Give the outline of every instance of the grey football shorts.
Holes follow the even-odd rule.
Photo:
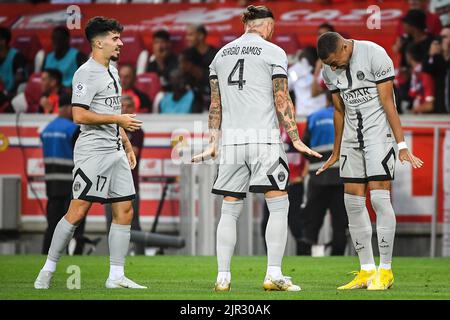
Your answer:
[[[220,153],[220,161],[216,178],[213,186],[212,193],[227,196],[231,196],[239,198],[245,198],[247,190],[254,193],[264,193],[269,191],[278,190],[286,191],[289,177],[289,169],[286,155],[283,144],[242,144],[240,145],[230,145],[222,146]]]
[[[135,190],[131,170],[125,152],[122,150],[112,153],[84,155],[74,154],[74,162],[72,191],[73,199],[79,199],[94,202],[106,203],[126,201],[135,198]]]
[[[361,149],[348,147],[341,147],[340,156],[340,176],[343,180],[344,183],[366,183],[369,181],[380,181],[393,180],[394,176],[396,156],[396,152],[394,148],[394,143],[385,143],[369,145]]]

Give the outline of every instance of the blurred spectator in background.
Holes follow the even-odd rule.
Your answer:
[[[62,75],[60,71],[55,69],[47,69],[42,72],[41,77],[41,81],[42,91],[43,95],[40,100],[39,112],[42,113],[49,114],[54,113],[59,114],[60,100],[67,98],[68,92],[62,87]]]
[[[327,107],[311,114],[307,120],[305,132],[302,140],[306,145],[322,154],[324,158],[318,158],[310,157],[307,167],[309,171],[309,178],[307,190],[307,198],[306,205],[301,213],[303,221],[302,237],[299,250],[301,255],[310,255],[312,245],[317,243],[319,232],[323,223],[327,210],[330,210],[331,216],[333,234],[331,244],[331,255],[343,255],[345,251],[347,239],[346,232],[348,221],[344,203],[344,186],[339,176],[339,162],[337,162],[325,172],[326,174],[317,176],[316,172],[332,154],[334,142],[334,125],[333,121],[334,109],[331,100],[331,94],[327,91]]]
[[[120,67],[119,74],[122,87],[122,95],[130,96],[133,100],[135,108],[135,112],[138,113],[143,112],[147,112],[151,111],[152,107],[152,103],[148,95],[135,87],[136,77],[136,72],[135,68],[131,65],[124,65]]]
[[[450,114],[450,23],[441,30],[440,39],[433,42],[424,63],[423,68],[424,71],[429,73],[433,76],[435,83],[435,102],[434,113],[445,113]]]
[[[52,43],[53,51],[46,56],[44,64],[44,69],[56,69],[60,71],[62,75],[62,83],[64,87],[71,88],[73,76],[76,70],[87,60],[87,56],[76,48],[70,47],[70,32],[65,26],[59,26],[52,30]]]
[[[186,34],[186,38],[187,46],[191,48],[195,48],[202,58],[202,64],[205,70],[205,72],[209,74],[209,66],[213,60],[215,56],[218,51],[217,48],[211,46],[206,43],[207,31],[204,25],[200,24],[198,25],[192,24],[187,27]]]
[[[45,177],[47,201],[47,221],[48,225],[45,232],[43,245],[42,254],[47,254],[50,246],[52,237],[57,224],[67,211],[71,200],[72,190],[73,150],[76,140],[80,132],[80,128],[72,122],[72,109],[70,96],[65,96],[60,102],[59,113],[57,117],[47,125],[40,135],[43,147],[43,153],[45,168]],[[83,250],[83,241],[79,241],[83,236],[85,225],[85,218],[73,234],[77,244],[73,254],[82,254]]]
[[[295,96],[295,104],[296,114],[299,116],[308,116],[319,109],[323,108],[326,104],[326,99],[325,94],[320,94],[315,97],[312,97],[312,87],[314,80],[313,74],[318,58],[316,49],[313,47],[305,47],[302,51],[297,62],[288,69],[289,90],[294,92]]]
[[[408,63],[411,68],[411,78],[409,91],[409,95],[413,101],[412,106],[412,113],[429,113],[434,111],[434,81],[432,77],[429,73],[423,72],[422,67],[422,62],[425,56],[424,48],[419,44],[412,43],[408,46],[406,54]]]
[[[178,67],[178,60],[177,56],[173,54],[171,50],[171,46],[170,35],[168,31],[164,30],[157,30],[153,35],[152,45],[153,47],[153,53],[149,60],[146,71],[149,72],[154,72],[158,74],[160,78],[161,86],[166,90],[168,85],[171,71]]]
[[[176,70],[172,71],[170,78],[170,83],[171,91],[165,92],[159,106],[159,113],[167,114],[174,113],[191,113],[193,108],[194,102],[194,95],[193,91],[188,88],[185,78],[180,70]]]
[[[131,224],[131,230],[137,231],[141,231],[141,228],[139,220],[140,199],[139,194],[139,167],[144,141],[144,131],[140,128],[132,132],[125,130],[125,131],[132,146],[136,159],[136,165],[132,172],[133,180],[136,196],[132,201],[133,209],[133,216]],[[126,95],[122,95],[121,99],[122,107],[122,114],[132,114],[136,113],[136,109],[133,97]],[[112,209],[111,204],[106,204],[105,209],[107,228],[108,232],[109,232],[112,220]],[[145,246],[141,243],[134,242],[134,248],[133,250],[135,255],[145,255]]]
[[[421,10],[413,9],[415,10],[409,10],[406,15],[402,18],[404,30],[405,34],[403,36],[400,48],[401,58],[401,66],[407,66],[406,54],[406,50],[408,46],[412,43],[420,45],[423,49],[423,52],[427,52],[434,38],[431,34],[427,32],[426,19],[426,14]]]
[[[426,30],[426,15],[422,10],[414,9],[409,11],[402,19],[404,31],[405,32],[398,44],[394,45],[393,49],[400,54],[400,68],[395,80],[396,84],[396,102],[399,112],[412,108],[412,100],[409,94],[411,79],[411,68],[408,63],[406,56],[406,49],[412,44],[416,44],[422,47],[422,52],[428,52],[430,46],[433,38]]]
[[[315,66],[313,75],[314,81],[312,82],[311,89],[311,96],[314,97],[326,93],[326,86],[323,80],[322,75],[322,63],[320,59],[317,59]],[[318,37],[324,33],[327,32],[334,32],[335,30],[334,26],[328,23],[323,23],[318,27],[317,32]]]
[[[19,85],[27,80],[26,61],[24,55],[14,48],[10,47],[11,33],[8,28],[0,27],[0,82],[2,82],[3,90],[5,95],[4,99],[10,100],[15,94]]]
[[[427,31],[434,36],[438,36],[442,28],[442,24],[438,15],[433,13],[429,11],[430,4],[430,0],[408,0],[409,10],[420,10],[424,12],[426,16],[426,23]],[[397,28],[397,38],[396,43],[401,40],[402,35],[403,37],[404,32],[402,17],[399,22]]]
[[[195,113],[199,113],[208,111],[210,102],[210,89],[208,77],[209,77],[209,72],[205,72],[203,67],[201,55],[193,48],[187,48],[180,54],[180,68],[186,80],[189,87],[194,92],[194,104],[192,112]]]
[[[334,26],[328,23],[323,23],[321,24],[320,24],[317,30],[317,35],[318,37],[324,33],[327,32],[334,32],[335,30]]]

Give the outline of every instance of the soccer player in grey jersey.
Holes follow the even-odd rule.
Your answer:
[[[242,17],[246,32],[239,38],[223,47],[216,55],[210,67],[211,104],[209,114],[210,144],[206,150],[193,158],[193,163],[217,156],[219,138],[221,134],[222,142],[219,170],[211,192],[224,196],[221,216],[217,230],[217,250],[218,274],[215,286],[215,291],[229,291],[231,287],[230,263],[236,242],[236,224],[243,206],[246,191],[264,193],[270,214],[266,230],[266,238],[268,259],[266,276],[262,286],[266,290],[299,291],[299,287],[281,273],[281,264],[287,238],[287,219],[289,203],[286,190],[289,173],[286,156],[280,138],[279,123],[283,125],[297,150],[315,156],[322,157],[304,145],[299,138],[293,105],[288,92],[287,73],[287,58],[283,49],[269,42],[274,30],[274,21],[272,12],[264,6],[248,6]]]
[[[328,88],[332,94],[334,108],[335,141],[332,155],[316,173],[319,174],[340,160],[340,175],[344,182],[344,200],[348,216],[350,233],[361,264],[361,269],[352,281],[337,289],[347,289],[366,288],[370,290],[386,290],[392,286],[394,278],[391,268],[392,253],[395,233],[396,221],[390,198],[391,181],[394,177],[394,169],[397,151],[401,162],[410,162],[413,168],[420,168],[423,162],[412,154],[405,143],[400,121],[394,101],[393,89],[394,69],[392,61],[383,48],[373,42],[345,39],[336,32],[328,32],[320,36],[317,48],[319,57],[324,64],[323,77]],[[372,229],[366,206],[366,194],[369,188],[372,206],[377,214],[377,234],[380,257],[380,266],[376,269],[371,245]]]
[[[88,22],[85,30],[86,36],[92,47],[92,57],[76,71],[73,80],[73,93],[72,100],[74,121],[81,125],[81,133],[74,148],[73,199],[66,214],[60,221],[55,229],[47,259],[34,284],[35,289],[48,289],[57,264],[77,226],[87,214],[93,202],[112,203],[113,221],[109,235],[110,263],[110,272],[105,284],[106,288],[131,288],[136,289],[147,288],[134,282],[124,276],[124,265],[130,239],[130,226],[133,214],[131,201],[135,195],[131,171],[136,166],[136,159],[131,145],[124,130],[137,130],[143,123],[135,118],[135,114],[121,114],[121,89],[117,69],[109,63],[118,60],[123,43],[119,38],[123,28],[117,20],[95,17]]]

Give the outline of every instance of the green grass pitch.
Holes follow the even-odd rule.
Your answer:
[[[300,300],[323,299],[402,299],[450,299],[450,258],[413,258],[395,257],[394,264],[395,285],[388,291],[378,292],[370,292],[366,290],[337,291],[336,287],[352,279],[348,272],[356,269],[358,265],[357,257],[328,257],[318,258],[289,256],[284,258],[283,272],[293,278],[294,282],[302,287],[302,291],[294,293],[288,292],[266,292],[261,288],[265,270],[266,258],[261,256],[251,257],[234,257],[232,263],[232,291],[228,293],[216,293],[212,290],[216,274],[216,257],[161,256],[149,257],[127,257],[126,272],[129,277],[139,283],[148,286],[148,290],[106,290],[103,285],[108,276],[108,256],[93,256],[63,257],[54,276],[51,288],[47,290],[33,290],[33,282],[45,260],[44,256],[18,255],[20,256],[0,256],[0,300],[17,299],[114,299],[197,300],[250,300],[295,299]],[[78,265],[81,271],[81,290],[69,290],[66,285],[67,279],[71,275],[65,272],[70,265]]]

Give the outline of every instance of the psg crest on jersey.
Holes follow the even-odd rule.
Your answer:
[[[357,74],[357,79],[359,80],[363,80],[365,77],[364,73],[362,71],[358,71]]]

